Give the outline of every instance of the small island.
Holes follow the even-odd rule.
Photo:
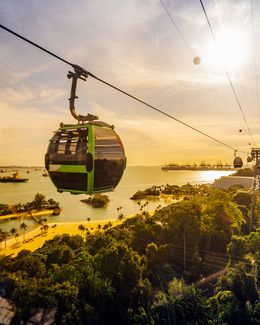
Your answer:
[[[88,197],[90,198],[79,200],[82,202],[87,204],[92,205],[93,208],[102,208],[107,206],[110,200],[108,196],[106,195],[99,194],[95,194],[95,195]]]
[[[39,193],[37,193],[32,201],[24,204],[20,203],[15,204],[11,205],[2,203],[0,203],[0,220],[12,218],[18,218],[27,215],[34,217],[35,215],[39,215],[47,213],[50,214],[55,215],[59,215],[60,213],[60,207],[59,202],[55,201],[56,200],[50,199],[46,200],[44,195]]]
[[[166,195],[170,195],[174,197],[176,199],[180,199],[185,197],[189,197],[195,195],[195,194],[204,195],[208,194],[211,188],[209,184],[196,185],[192,185],[189,183],[186,184],[181,186],[176,185],[172,185],[166,184],[167,185],[157,186],[155,185],[142,191],[140,190],[135,193],[130,199],[135,200],[150,199],[159,198]]]

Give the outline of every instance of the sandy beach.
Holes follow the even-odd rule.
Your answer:
[[[64,234],[66,233],[72,235],[82,235],[78,228],[80,224],[84,225],[87,229],[94,232],[98,230],[98,225],[102,226],[102,227],[110,221],[114,227],[118,223],[115,218],[110,220],[103,220],[79,222],[56,223],[48,223],[49,228],[47,234],[42,234],[40,227],[30,232],[25,234],[25,240],[23,243],[23,235],[21,235],[17,238],[12,238],[6,241],[6,249],[4,241],[2,244],[2,249],[0,249],[0,254],[16,256],[20,251],[24,249],[33,251],[43,246],[44,242],[53,238],[54,236]],[[54,224],[57,226],[53,229],[52,227]]]
[[[49,216],[52,215],[54,210],[52,209],[47,209],[43,210],[39,210],[41,211],[34,210],[29,213],[30,212],[22,212],[9,214],[0,216],[0,220],[12,219],[17,218],[26,218],[33,217],[37,219],[37,217]]]

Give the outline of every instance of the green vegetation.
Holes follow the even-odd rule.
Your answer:
[[[260,260],[260,228],[248,233],[250,219],[245,218],[252,203],[252,196],[248,193],[228,193],[218,190],[213,190],[206,195],[195,195],[188,200],[178,202],[157,210],[152,216],[143,210],[132,218],[125,219],[118,227],[103,227],[103,231],[98,231],[94,234],[86,232],[84,225],[79,226],[80,236],[57,236],[35,252],[21,251],[16,258],[1,256],[0,261],[0,288],[5,288],[3,296],[14,302],[17,308],[14,323],[26,322],[33,308],[56,309],[55,320],[57,324],[208,324],[257,324],[260,318],[259,285],[259,274],[257,270]],[[217,283],[217,276],[213,275],[207,281],[207,276],[219,270],[222,274]],[[254,225],[259,224],[259,215],[256,208]],[[118,207],[118,215],[122,208]]]
[[[142,191],[138,191],[129,199],[136,200],[148,199],[151,197],[158,197],[163,194],[168,195],[172,195],[174,198],[179,199],[184,197],[182,196],[192,196],[197,194],[201,195],[205,195],[209,193],[211,191],[211,187],[208,185],[202,184],[204,185],[192,185],[189,183],[186,184],[181,186],[175,185],[170,185],[168,184],[160,186],[153,186]]]
[[[254,177],[254,170],[251,168],[242,168],[244,169],[239,169],[233,174],[230,176],[243,176]]]
[[[80,200],[81,202],[92,205],[93,208],[99,208],[106,207],[108,204],[110,200],[108,196],[106,195],[99,194],[95,194],[95,195],[88,197],[90,198]]]
[[[6,215],[12,213],[12,210],[10,206],[6,204],[0,204],[0,215]]]
[[[47,209],[54,210],[54,214],[56,215],[60,213],[60,209],[59,202],[56,201],[52,199],[50,199],[46,201],[45,197],[43,194],[37,193],[32,201],[24,204],[19,203],[14,205],[0,204],[0,216],[6,215],[8,214],[24,212],[29,212],[29,213],[33,210],[40,210]]]

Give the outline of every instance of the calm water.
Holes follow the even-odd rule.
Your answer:
[[[87,195],[72,195],[68,193],[58,193],[52,184],[49,177],[42,177],[43,170],[24,168],[19,170],[20,177],[29,178],[29,183],[0,183],[0,203],[14,204],[19,202],[24,203],[31,201],[36,193],[40,193],[45,195],[47,199],[52,198],[58,201],[62,208],[62,213],[58,216],[52,216],[48,217],[48,222],[86,221],[87,217],[93,220],[103,220],[117,217],[117,207],[123,206],[122,212],[126,215],[133,214],[138,212],[138,206],[136,202],[129,199],[137,190],[143,190],[153,185],[158,185],[173,184],[182,185],[188,183],[194,184],[211,183],[217,178],[225,175],[229,175],[232,171],[171,171],[165,172],[161,171],[160,167],[152,166],[154,167],[128,167],[120,183],[113,193],[108,193],[110,202],[107,208],[93,209],[92,207],[80,202]],[[14,220],[0,221],[0,228],[9,230],[13,227],[18,228],[21,221],[19,218]],[[29,218],[26,218],[25,222],[29,226],[28,231],[38,227],[37,223]],[[153,210],[160,204],[167,204],[157,200],[149,202],[148,209]],[[2,176],[11,174],[11,169],[8,173],[0,174]],[[30,171],[29,175],[26,171]]]

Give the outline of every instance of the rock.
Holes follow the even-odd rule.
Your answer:
[[[4,298],[0,297],[0,324],[5,325],[9,325],[11,322],[15,314],[15,305],[8,300]]]
[[[30,310],[31,315],[29,319],[26,324],[29,325],[54,325],[56,324],[55,319],[56,310],[54,309],[35,308],[35,309]]]

